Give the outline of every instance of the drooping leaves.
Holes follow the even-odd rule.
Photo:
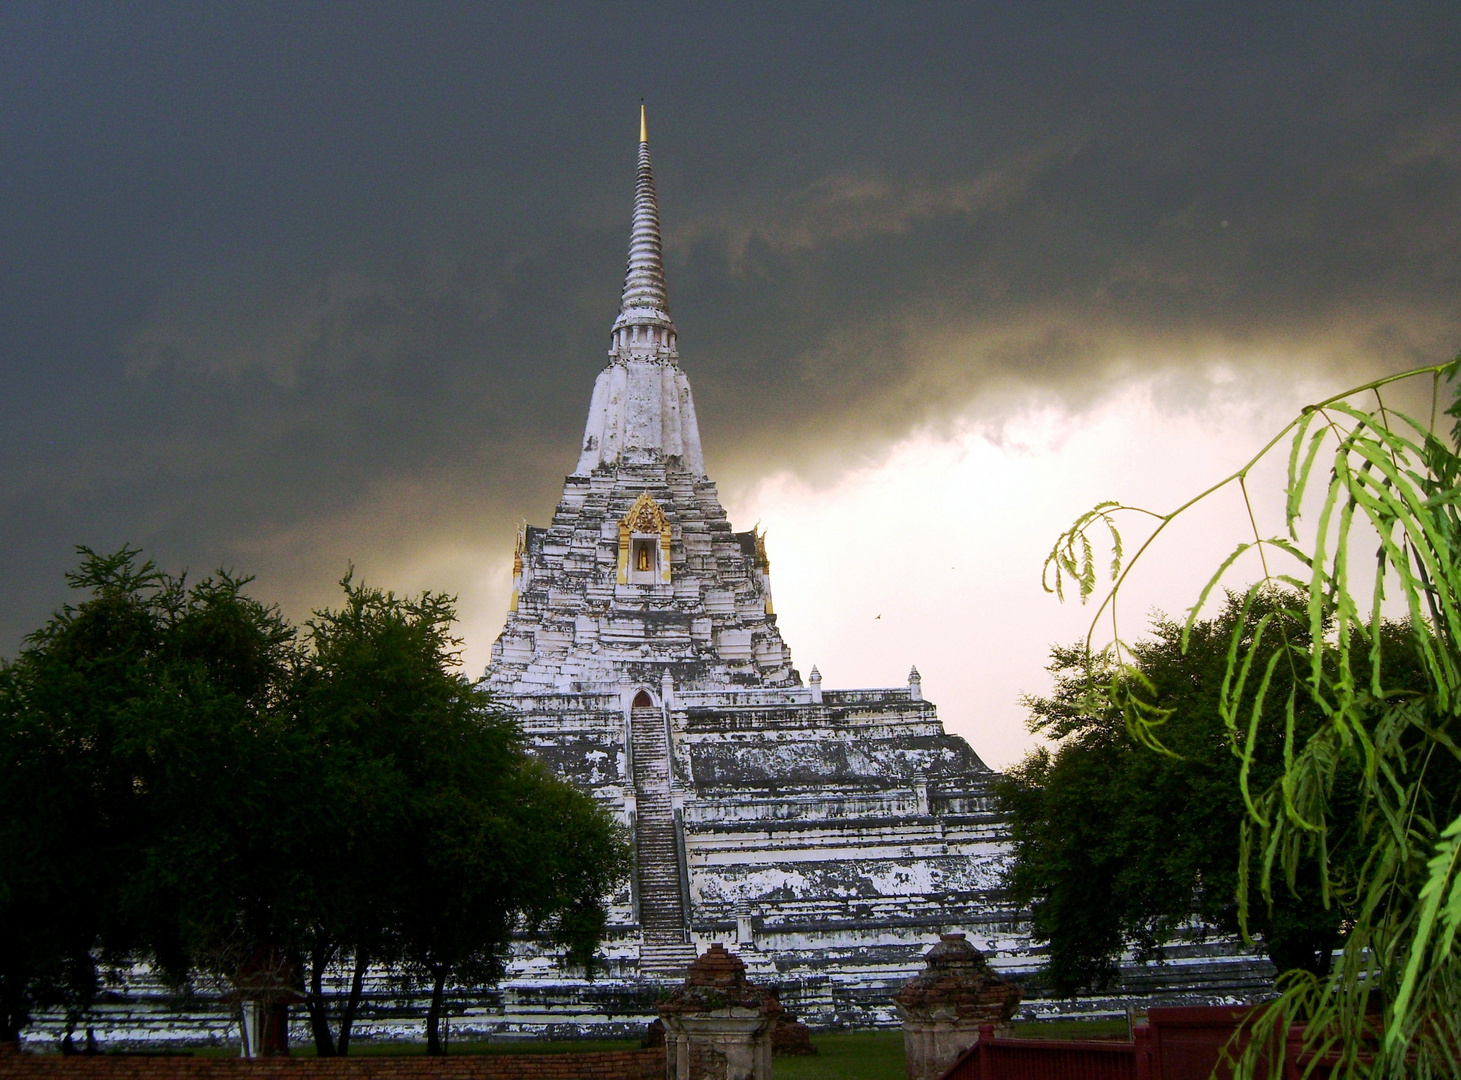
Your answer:
[[[1240,874],[1238,900],[1244,921],[1294,889],[1305,867],[1318,867],[1325,902],[1347,911],[1345,946],[1332,973],[1290,972],[1260,1023],[1254,1047],[1292,1022],[1303,1021],[1306,1053],[1333,1056],[1325,1071],[1336,1076],[1450,1077],[1461,1073],[1457,1019],[1461,1014],[1461,889],[1457,876],[1461,826],[1461,492],[1461,396],[1443,411],[1456,420],[1449,446],[1434,432],[1442,384],[1456,380],[1461,360],[1375,380],[1308,408],[1241,469],[1169,514],[1154,514],[1158,528],[1119,573],[1097,616],[1110,612],[1120,658],[1114,598],[1142,553],[1175,517],[1217,489],[1236,483],[1243,491],[1251,533],[1218,569],[1189,614],[1189,625],[1239,555],[1256,550],[1265,572],[1249,596],[1283,582],[1302,589],[1303,635],[1255,611],[1234,633],[1219,711],[1228,732],[1228,749],[1240,762],[1239,783],[1247,810],[1239,856],[1260,882],[1259,896],[1252,895]],[[1246,483],[1252,468],[1287,437],[1289,445],[1283,536],[1260,535]],[[1068,557],[1112,511],[1104,503],[1060,537],[1048,566],[1086,586],[1086,565]],[[1430,376],[1433,398],[1430,423],[1387,408],[1380,393],[1389,384]],[[1137,706],[1126,713],[1135,736],[1155,740],[1158,725]],[[1114,699],[1137,697],[1118,664],[1107,684]],[[1306,734],[1296,728],[1294,718],[1309,709],[1323,720]],[[1256,1048],[1239,1062],[1245,1076],[1261,1067]],[[1267,653],[1260,643],[1278,633],[1279,649]],[[1405,630],[1396,632],[1386,618],[1400,618]],[[1277,679],[1287,693],[1270,693]]]

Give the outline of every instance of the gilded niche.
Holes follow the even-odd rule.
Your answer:
[[[646,492],[642,492],[621,521],[631,532],[659,534],[666,526],[667,522],[662,507]]]
[[[661,506],[646,492],[642,492],[619,522],[618,567],[617,581],[621,584],[642,584],[669,583],[671,579],[670,556],[672,528]]]

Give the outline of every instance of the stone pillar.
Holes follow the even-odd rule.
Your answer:
[[[753,910],[748,901],[740,900],[735,903],[733,910],[737,925],[736,938],[738,947],[755,950],[753,918]]]
[[[893,998],[903,1022],[908,1080],[937,1080],[961,1052],[978,1041],[980,1025],[1008,1024],[1021,998],[1021,989],[991,972],[984,956],[966,941],[964,933],[942,934],[940,941],[925,956],[925,971],[904,985]]]
[[[810,698],[812,704],[822,704],[822,676],[815,664],[811,670],[809,678]]]
[[[667,1080],[770,1080],[772,1051],[771,1030],[782,1010],[776,996],[746,981],[744,962],[716,942],[690,966],[685,982],[658,1009],[665,1028]]]

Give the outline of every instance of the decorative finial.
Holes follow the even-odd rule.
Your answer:
[[[626,357],[630,354],[673,362],[676,356],[676,332],[668,311],[658,211],[648,144],[644,105],[641,100],[641,127],[628,263],[619,316],[612,327],[611,355]]]

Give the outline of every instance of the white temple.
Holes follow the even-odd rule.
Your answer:
[[[678,364],[677,331],[670,317],[648,143],[642,120],[628,271],[606,365],[596,379],[578,462],[548,527],[523,526],[518,533],[511,605],[482,684],[519,714],[532,750],[562,775],[592,791],[630,830],[636,857],[632,881],[612,902],[604,972],[591,981],[536,943],[521,940],[496,991],[457,987],[448,1009],[453,1032],[480,1035],[638,1034],[655,1012],[656,992],[714,940],[735,948],[756,980],[779,986],[783,1003],[812,1026],[895,1023],[892,992],[922,967],[922,953],[946,931],[960,931],[1006,973],[1030,973],[1037,965],[1019,915],[1002,900],[998,884],[1008,848],[988,790],[992,774],[963,739],[945,733],[914,669],[902,688],[824,690],[815,667],[804,684],[776,627],[765,544],[756,532],[734,532],[705,471],[691,388]],[[1117,1016],[1129,1001],[1187,1003],[1245,1000],[1266,992],[1272,972],[1229,941],[1168,947],[1163,968],[1127,968],[1120,990],[1078,1002],[1026,1001],[1026,1016],[1088,1010]],[[234,1012],[223,999],[182,1002],[145,967],[135,967],[88,1018],[108,1045],[222,1042],[231,1037]],[[418,1038],[424,1003],[387,970],[372,971],[355,1032],[362,1038]],[[65,1016],[44,1015],[26,1036],[37,1043],[58,1038]],[[333,983],[343,993],[348,971]]]
[[[964,930],[981,949],[1008,957],[1020,948],[1014,913],[1002,906],[996,889],[1005,846],[986,788],[992,774],[963,739],[946,734],[913,671],[906,687],[824,691],[815,668],[804,684],[776,627],[766,547],[759,533],[733,531],[705,469],[691,387],[678,362],[678,336],[669,309],[649,148],[642,120],[628,271],[605,365],[595,382],[578,462],[548,527],[520,527],[510,609],[483,682],[520,715],[533,752],[601,799],[631,829],[637,865],[631,887],[615,899],[606,951],[610,984],[675,977],[713,939],[736,947],[754,976],[774,978],[789,1003],[812,1022],[864,1022],[892,1017],[890,990],[920,967],[920,955],[944,930]],[[557,999],[565,977],[549,958],[523,950],[504,989],[518,1014],[539,986],[544,1003]]]

